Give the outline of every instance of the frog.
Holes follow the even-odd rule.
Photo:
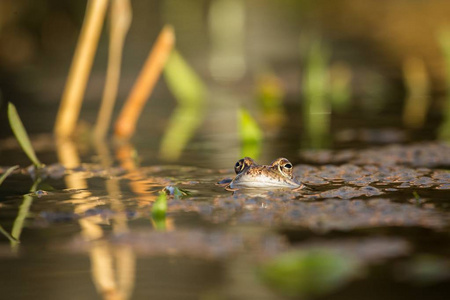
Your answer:
[[[303,185],[295,180],[293,174],[293,165],[288,159],[281,157],[274,160],[268,165],[258,165],[251,157],[244,157],[236,162],[234,169],[236,175],[234,179],[227,179],[220,182],[217,184],[224,185],[227,190],[236,190],[244,188],[261,189],[275,189],[280,188],[298,190],[302,189]]]

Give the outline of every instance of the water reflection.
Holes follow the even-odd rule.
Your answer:
[[[11,235],[12,239],[10,240],[13,251],[17,251],[17,247],[19,246],[20,240],[20,236],[23,229],[25,220],[28,216],[33,200],[33,195],[26,195],[23,197],[23,201],[20,207],[16,218],[13,224]],[[30,190],[30,194],[31,193],[35,192],[40,181],[38,178],[34,183]]]
[[[306,273],[315,284],[327,279],[326,274],[335,274],[337,285],[331,284],[326,294],[331,297],[336,287],[351,288],[359,286],[360,282],[353,280],[355,273],[341,273],[342,257],[350,256],[358,265],[356,274],[364,282],[372,282],[370,266],[376,261],[387,274],[391,274],[390,265],[397,267],[396,258],[410,259],[410,252],[430,244],[423,241],[433,237],[437,246],[428,250],[434,253],[444,249],[448,239],[445,234],[448,222],[445,193],[438,188],[450,182],[448,172],[434,168],[430,163],[448,163],[447,146],[438,143],[379,149],[375,153],[398,159],[385,160],[392,165],[374,165],[373,161],[361,161],[365,154],[369,160],[373,155],[362,151],[352,155],[337,152],[328,155],[328,165],[296,165],[294,171],[309,188],[302,192],[270,191],[256,194],[244,193],[230,193],[214,185],[219,179],[231,175],[232,170],[161,165],[141,167],[132,144],[115,145],[113,150],[103,143],[95,144],[99,164],[84,164],[77,166],[80,160],[75,143],[62,140],[58,145],[62,164],[68,167],[64,173],[46,178],[59,189],[40,194],[39,201],[34,200],[32,214],[27,214],[25,227],[27,234],[20,248],[28,251],[19,254],[15,262],[19,269],[28,264],[37,264],[43,256],[58,254],[64,261],[58,268],[67,268],[66,279],[71,277],[70,264],[78,254],[89,259],[88,265],[81,268],[90,272],[93,281],[82,285],[93,284],[102,299],[124,299],[169,295],[173,297],[215,295],[276,299],[280,296],[270,289],[276,281],[283,286],[287,277],[275,275],[286,271],[277,264],[283,262],[286,254],[292,251],[298,254],[292,258],[299,267],[295,272]],[[164,230],[156,230],[160,224],[152,223],[152,210],[155,197],[162,188],[169,185]],[[318,249],[333,250],[331,256],[326,256],[332,266],[339,265],[323,276],[323,265],[319,265],[310,252]],[[277,270],[269,280],[255,276],[256,271],[273,261]],[[399,267],[400,272],[423,266],[409,263]],[[331,165],[335,156],[347,159],[347,164]],[[323,153],[318,152],[316,157],[310,154],[309,159],[324,159]],[[408,167],[401,164],[409,161],[423,164]],[[49,274],[38,266],[36,272],[43,275]],[[444,276],[434,278],[431,274],[429,280],[446,280]],[[47,276],[39,276],[41,282],[48,282]],[[413,190],[419,195],[419,200],[413,198]],[[303,282],[299,276],[293,274],[292,278]],[[418,278],[402,277],[411,282]],[[42,251],[42,242],[49,245]],[[19,207],[22,199],[15,197]],[[428,234],[416,234],[419,229]],[[1,214],[8,208],[2,206]],[[366,272],[359,272],[361,266]]]
[[[125,300],[130,298],[134,287],[135,267],[135,257],[132,248],[125,245],[118,248],[111,248],[108,242],[102,240],[104,233],[102,227],[106,221],[99,215],[94,215],[80,219],[78,222],[81,228],[81,234],[86,241],[92,242],[89,250],[92,278],[98,292],[105,299]],[[109,221],[113,231],[116,234],[128,232],[127,217],[123,206],[120,199],[120,191],[118,179],[111,178],[106,180],[106,189],[110,199],[111,209],[115,212]],[[88,199],[90,195],[86,181],[75,172],[66,176],[66,184],[68,189],[86,190],[86,192],[78,193],[72,196],[75,200],[76,205],[74,209],[74,213],[79,215],[84,214],[89,210],[94,208],[99,204],[91,201],[84,201],[84,199]],[[67,168],[75,168],[79,166],[80,162],[74,142],[70,140],[59,140],[57,145],[60,163]],[[107,146],[102,140],[98,140],[95,144],[103,168],[108,169],[112,164],[112,160]]]

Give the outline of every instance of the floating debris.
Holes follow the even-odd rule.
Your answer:
[[[324,151],[306,151],[301,153],[301,156],[307,161],[321,164],[334,163],[350,163],[358,165],[407,165],[415,167],[450,167],[450,145],[445,143],[429,142],[431,143],[421,143],[409,145],[391,145],[383,147],[373,148],[362,150]]]

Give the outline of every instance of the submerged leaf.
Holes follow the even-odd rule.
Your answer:
[[[6,172],[1,175],[3,176],[0,176],[0,186],[6,178],[15,170],[20,166],[15,165],[17,166],[13,166],[9,168],[5,171]]]
[[[36,167],[41,167],[42,164],[37,157],[32,146],[27,133],[19,116],[15,107],[12,103],[8,103],[8,117],[10,125],[14,134],[20,145],[28,157]]]
[[[260,277],[271,286],[288,295],[316,295],[325,294],[334,290],[340,287],[355,277],[360,269],[358,261],[338,254],[330,251],[320,250],[312,250],[308,251],[298,251],[283,254],[268,262],[260,270]]]

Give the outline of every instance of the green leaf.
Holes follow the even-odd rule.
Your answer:
[[[239,132],[241,139],[241,156],[246,157],[244,156],[253,157],[254,159],[258,159],[261,149],[263,134],[256,121],[255,121],[247,110],[240,108],[238,114],[239,112]]]
[[[11,246],[14,251],[17,251],[18,244],[20,243],[20,236],[24,226],[25,221],[29,214],[30,209],[33,201],[33,196],[29,194],[23,196],[23,201],[19,209],[17,216],[15,220],[11,232],[11,236],[15,239],[11,241]],[[38,186],[41,181],[42,180],[38,178],[33,184],[30,189],[30,193],[34,193],[37,189]]]
[[[0,233],[4,235],[9,241],[13,243],[13,242],[16,243],[20,243],[20,241],[19,241],[12,236],[0,225]]]
[[[158,219],[165,218],[167,210],[167,197],[165,192],[160,192],[158,197],[154,204],[153,203],[152,212],[152,216],[154,219]]]
[[[169,89],[176,99],[179,104],[170,118],[168,127],[164,134],[160,147],[160,155],[164,160],[174,161],[179,158],[183,150],[198,128],[203,121],[204,117],[204,109],[207,90],[204,84],[200,78],[178,52],[173,50],[164,68],[164,75]]]
[[[342,286],[354,278],[362,271],[358,261],[348,257],[329,251],[318,249],[317,250],[301,251],[296,251],[282,254],[265,263],[260,270],[259,274],[266,283],[283,293],[291,296],[312,295],[320,295],[328,293]]]
[[[246,109],[241,108],[239,111],[239,124],[240,134],[242,142],[261,142],[263,137],[262,131],[259,127],[257,123]]]
[[[168,87],[173,94],[180,105],[191,105],[198,106],[202,105],[206,96],[206,87],[200,78],[196,73],[183,58],[178,51],[173,50],[164,68],[164,74]]]
[[[38,168],[42,166],[42,164],[37,157],[32,146],[27,133],[19,116],[15,107],[12,103],[8,103],[8,117],[10,125],[14,134],[20,145],[28,157],[32,162]]]
[[[166,223],[167,201],[167,197],[166,193],[163,191],[159,193],[159,195],[152,208],[152,217],[153,223],[156,229],[161,230],[165,230],[166,228]]]
[[[17,166],[13,166],[6,170],[6,172],[2,174],[2,176],[0,178],[0,186],[3,182],[12,172],[18,168],[20,167],[16,165]]]

